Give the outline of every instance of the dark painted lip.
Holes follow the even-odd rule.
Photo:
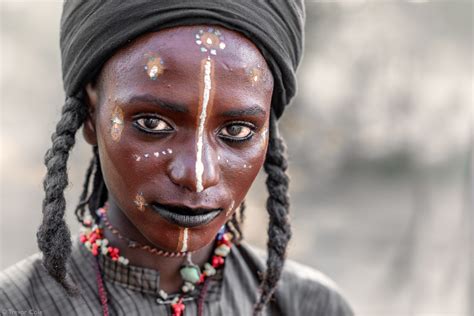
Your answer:
[[[167,205],[163,205],[158,203],[152,203],[151,208],[155,211],[162,217],[172,223],[179,226],[186,227],[195,227],[207,224],[217,217],[223,209],[207,209],[203,208],[195,209]]]

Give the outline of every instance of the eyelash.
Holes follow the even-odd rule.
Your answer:
[[[149,114],[142,113],[137,115],[133,119],[133,124],[139,131],[155,136],[161,136],[162,134],[166,134],[174,131],[174,128],[168,122],[157,115]],[[217,135],[222,139],[227,142],[236,143],[242,143],[251,140],[255,134],[255,126],[251,123],[240,121],[232,122],[226,125],[219,130],[220,131],[231,126],[237,125],[246,127],[250,129],[249,135],[243,138],[237,138],[229,136],[221,135]],[[166,124],[172,128],[168,130],[155,131],[151,131],[145,128],[137,122],[141,119],[148,119],[151,118],[158,119]]]
[[[244,126],[250,129],[250,131],[249,135],[243,138],[236,138],[228,136],[220,135],[221,138],[226,141],[233,143],[242,143],[251,140],[255,134],[255,127],[254,125],[247,122],[239,121],[235,122],[232,122],[226,125],[222,128],[219,131],[219,132],[224,129],[235,125]]]
[[[157,115],[141,113],[133,117],[133,124],[139,131],[152,135],[156,136],[160,136],[163,134],[167,134],[174,131],[174,129],[171,124],[170,124],[159,116]],[[145,128],[138,123],[139,120],[144,119],[152,119],[156,119],[163,122],[167,125],[170,126],[170,129],[156,131],[152,131],[146,128]]]

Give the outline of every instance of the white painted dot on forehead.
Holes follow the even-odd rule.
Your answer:
[[[202,28],[195,36],[195,42],[199,47],[200,51],[204,53],[208,53],[211,55],[217,55],[218,50],[223,50],[226,46],[224,41],[224,37],[219,30],[209,27],[205,32]]]
[[[147,62],[145,66],[144,65],[144,69],[150,79],[155,80],[162,74],[163,74],[165,67],[164,68],[164,63],[162,59],[158,54],[154,53],[146,53],[145,56],[147,58]]]

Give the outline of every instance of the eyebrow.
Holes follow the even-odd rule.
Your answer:
[[[236,117],[241,116],[264,116],[266,115],[266,111],[259,105],[256,104],[244,109],[236,109],[223,112],[221,115],[224,116]]]
[[[169,102],[165,100],[159,98],[150,94],[144,94],[142,95],[137,95],[133,96],[126,100],[126,104],[139,104],[146,103],[156,105],[165,110],[167,110],[179,113],[189,113],[188,109],[185,105],[176,103]]]

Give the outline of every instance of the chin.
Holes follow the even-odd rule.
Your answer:
[[[178,224],[174,217],[168,218],[160,216],[158,223],[149,224],[145,224],[144,229],[140,229],[142,233],[155,247],[171,252],[193,252],[198,250],[213,242],[220,228],[226,223],[227,219],[225,212],[219,211],[216,217],[210,212],[207,217],[197,219],[204,222],[198,225],[194,219],[188,219],[186,215],[179,218],[179,222],[185,225]],[[212,219],[207,218],[212,216]]]

